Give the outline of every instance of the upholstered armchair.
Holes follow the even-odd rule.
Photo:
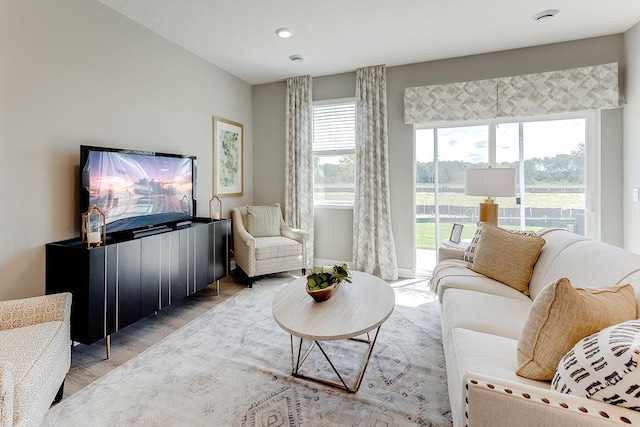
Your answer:
[[[232,209],[232,219],[234,246],[234,255],[236,263],[249,277],[299,269],[305,274],[307,266],[305,253],[310,234],[305,231],[291,228],[284,222],[279,203],[274,206],[246,206]]]
[[[65,377],[71,365],[70,317],[72,296],[69,292],[38,297],[0,302],[0,427],[23,426],[39,426],[52,403],[61,400]]]

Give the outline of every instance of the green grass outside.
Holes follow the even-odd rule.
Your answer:
[[[428,249],[435,250],[435,223],[416,223],[416,245],[418,249]],[[474,236],[476,229],[476,223],[465,223],[461,237],[463,239],[470,239]],[[440,223],[439,226],[441,240],[448,239],[450,235],[452,227],[452,223]],[[527,227],[527,230],[536,231],[544,227]],[[504,229],[520,229],[517,227],[505,226]]]

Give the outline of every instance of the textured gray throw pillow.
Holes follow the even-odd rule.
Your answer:
[[[280,205],[274,206],[247,206],[247,231],[254,237],[263,237],[280,236],[280,224],[281,216]]]

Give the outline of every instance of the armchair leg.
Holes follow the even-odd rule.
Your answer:
[[[54,405],[55,403],[59,403],[62,399],[64,390],[64,381],[63,381],[53,401]]]

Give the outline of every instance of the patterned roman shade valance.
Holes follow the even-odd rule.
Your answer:
[[[615,108],[621,106],[618,81],[618,63],[611,63],[565,70],[485,80],[419,87],[405,88],[405,124],[447,121],[454,121],[539,115],[576,111]]]

